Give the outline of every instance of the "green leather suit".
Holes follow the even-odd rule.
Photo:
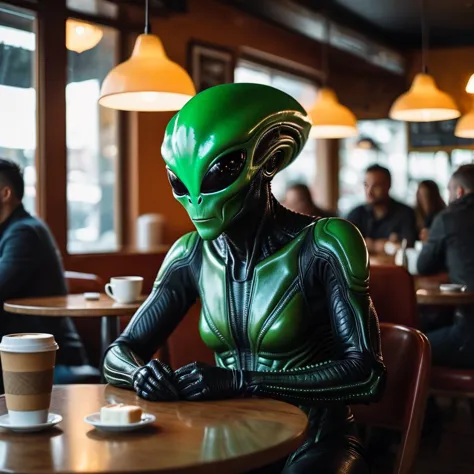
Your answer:
[[[311,126],[303,108],[289,96],[271,87],[251,84],[231,84],[208,89],[189,101],[168,125],[162,150],[174,195],[185,207],[197,230],[180,238],[169,252],[159,272],[152,292],[123,333],[107,352],[104,364],[104,373],[108,383],[136,390],[139,395],[152,400],[186,399],[199,400],[244,396],[272,397],[298,405],[309,415],[310,427],[307,443],[273,472],[300,473],[369,473],[347,404],[375,401],[382,391],[385,371],[380,350],[378,321],[368,294],[368,256],[364,241],[356,228],[344,219],[310,217],[296,214],[282,207],[271,194],[271,178],[294,160],[305,143]],[[201,299],[202,309],[199,329],[203,342],[215,352],[216,368],[197,363],[175,371],[151,358],[176,327],[197,298]]]

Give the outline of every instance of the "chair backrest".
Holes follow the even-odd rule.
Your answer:
[[[100,338],[101,323],[100,319],[82,318],[74,318],[74,324],[81,339],[91,364],[98,367],[102,356],[101,351],[101,336]],[[65,274],[69,294],[80,294],[86,292],[103,292],[104,284],[100,277],[94,274],[85,273],[70,271],[66,271]]]
[[[419,328],[419,321],[414,282],[412,277],[404,267],[392,265],[372,265],[370,268],[370,294],[380,321],[385,322],[393,323],[415,328]]]
[[[78,294],[86,292],[102,292],[104,287],[104,283],[100,277],[94,274],[71,271],[65,271],[65,277],[67,282],[69,294]]]
[[[396,430],[402,432],[402,438],[395,468],[395,474],[409,474],[413,472],[424,418],[425,407],[429,389],[431,360],[431,354],[428,340],[425,335],[415,329],[388,323],[381,323],[381,337],[382,351],[387,371],[387,384],[381,400],[377,403],[366,405],[357,405],[352,407],[357,422],[371,426],[381,427]]]

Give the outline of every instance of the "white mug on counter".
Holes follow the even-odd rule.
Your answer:
[[[135,276],[124,276],[122,277],[115,277],[111,278],[110,283],[105,284],[105,291],[108,296],[116,301],[116,302],[125,304],[128,303],[133,303],[139,300],[142,291],[143,281],[143,277]]]

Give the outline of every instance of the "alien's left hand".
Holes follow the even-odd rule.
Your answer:
[[[177,383],[178,390],[181,398],[189,400],[212,400],[229,398],[238,396],[243,393],[243,376],[242,371],[231,369],[226,369],[213,366],[198,362],[195,362],[182,367],[175,371],[175,379]]]

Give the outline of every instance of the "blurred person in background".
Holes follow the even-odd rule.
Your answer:
[[[417,262],[418,271],[423,276],[448,271],[450,282],[467,286],[467,291],[474,291],[474,247],[473,243],[474,227],[474,164],[460,166],[453,174],[448,184],[449,196],[449,205],[435,217],[428,232],[428,239],[424,244]],[[464,306],[457,309],[455,317],[444,326],[434,330],[426,324],[431,322],[422,319],[423,329],[426,333],[431,345],[433,364],[459,368],[474,368],[474,308]]]
[[[366,241],[368,251],[373,254],[380,254],[385,252],[385,244],[390,241],[397,246],[406,238],[408,247],[412,247],[417,239],[417,233],[415,214],[412,208],[390,197],[391,175],[389,169],[376,164],[366,168],[364,184],[366,203],[357,207],[350,212],[347,219],[357,226]]]
[[[417,226],[419,233],[419,240],[426,241],[428,237],[428,231],[436,215],[447,206],[441,196],[438,185],[432,180],[424,180],[419,183],[416,196],[416,204],[415,211],[417,222]]]
[[[48,333],[54,335],[59,348],[56,360],[54,383],[82,383],[99,376],[98,370],[88,365],[84,348],[72,321],[68,318],[53,318],[9,313],[3,310],[3,303],[10,299],[63,295],[67,294],[67,287],[60,255],[50,231],[45,223],[28,213],[22,203],[25,185],[21,169],[15,162],[0,158],[0,334],[0,338],[4,335],[15,333]]]
[[[314,204],[309,187],[302,183],[295,183],[287,188],[285,196],[282,204],[288,209],[297,213],[311,216],[326,217],[331,217],[335,215],[318,207]]]

